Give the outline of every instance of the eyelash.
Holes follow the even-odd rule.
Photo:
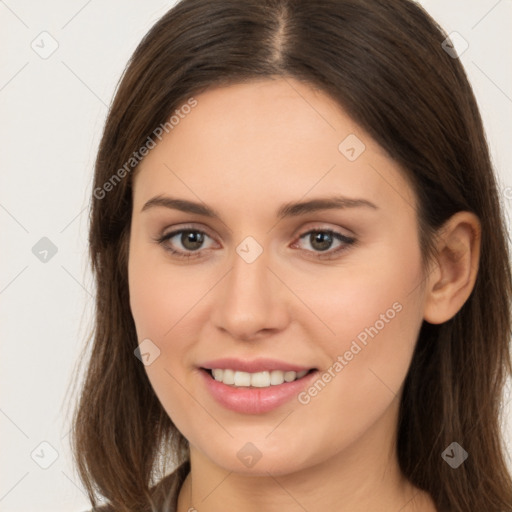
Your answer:
[[[333,257],[342,252],[355,243],[356,243],[356,239],[352,237],[349,237],[331,229],[318,229],[314,228],[300,235],[297,240],[300,240],[314,233],[317,234],[322,233],[327,234],[345,244],[333,251],[312,251],[306,250],[306,252],[318,253],[320,259],[333,259]],[[179,258],[188,259],[200,257],[201,250],[187,252],[175,250],[165,244],[165,243],[175,236],[186,232],[197,233],[205,235],[210,238],[212,238],[204,231],[190,227],[186,227],[164,234],[154,240],[163,246],[165,250]]]

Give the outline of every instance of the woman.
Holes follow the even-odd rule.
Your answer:
[[[96,163],[90,234],[91,256],[97,284],[96,321],[92,350],[80,401],[74,419],[74,451],[80,475],[96,508],[95,490],[109,501],[102,511],[167,510],[188,511],[247,510],[512,511],[512,482],[506,463],[499,422],[503,384],[510,373],[511,279],[504,221],[480,116],[469,82],[444,33],[419,5],[407,0],[229,1],[183,0],[158,21],[138,46],[120,83],[107,120]]]

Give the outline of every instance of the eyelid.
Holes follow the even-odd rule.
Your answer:
[[[336,225],[323,221],[315,222],[310,222],[306,223],[306,228],[303,224],[294,234],[293,237],[298,239],[307,234],[311,232],[319,231],[324,232],[330,232],[337,233],[348,239],[355,239],[355,234],[347,228]]]
[[[184,225],[172,226],[172,228],[166,229],[162,232],[162,234],[159,238],[167,237],[178,234],[182,231],[194,231],[198,232],[203,233],[209,236],[210,238],[215,239],[215,236],[212,235],[208,228],[202,226],[198,227],[197,225],[191,224],[186,224]]]

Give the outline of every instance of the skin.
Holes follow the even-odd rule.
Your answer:
[[[394,448],[400,397],[422,321],[441,323],[455,315],[472,291],[478,266],[479,220],[469,212],[459,212],[445,225],[438,242],[439,257],[423,275],[416,214],[416,198],[402,170],[331,98],[310,86],[286,77],[213,89],[196,96],[198,104],[143,160],[134,177],[132,221],[129,250],[130,301],[139,341],[149,338],[160,349],[160,356],[144,368],[159,399],[175,425],[190,442],[191,471],[180,492],[178,510],[217,511],[225,510],[266,511],[326,510],[395,512],[436,510],[429,496],[411,485],[400,473]],[[244,414],[227,410],[211,398],[196,367],[200,362],[219,357],[257,358],[270,357],[326,371],[362,331],[373,325],[397,302],[402,308],[307,405],[295,399],[266,414]],[[282,203],[336,195],[367,200],[377,206],[324,210],[281,220],[274,214]],[[147,201],[162,194],[207,204],[221,214],[221,221],[160,206],[143,209]],[[195,245],[179,235],[161,245],[155,239],[178,228],[199,229],[207,234],[196,258],[179,259],[166,248],[192,253]],[[357,240],[336,255],[334,251],[345,244],[334,239],[325,251],[312,236],[299,237],[312,229],[331,229]],[[354,162],[338,150],[339,143],[354,133],[367,147]],[[249,265],[235,249],[249,235],[263,248],[263,253]],[[243,466],[236,453],[249,441],[263,454],[254,467]]]

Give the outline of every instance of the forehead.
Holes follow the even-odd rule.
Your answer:
[[[369,200],[385,199],[396,200],[396,195],[409,195],[409,202],[414,201],[408,186],[397,166],[374,140],[351,119],[335,101],[323,92],[309,85],[290,78],[262,80],[212,89],[195,96],[196,105],[179,116],[179,120],[140,164],[135,179],[135,195],[148,195],[177,190],[188,195],[200,192],[210,198],[213,190],[219,204],[239,194],[238,200],[250,204],[253,198],[270,200],[274,198],[295,200],[309,193],[315,195],[336,192],[346,195],[363,195]]]

